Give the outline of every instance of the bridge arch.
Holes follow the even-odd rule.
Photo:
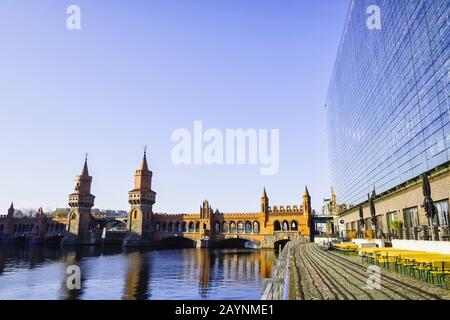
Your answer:
[[[240,238],[231,238],[220,240],[214,243],[214,246],[218,248],[246,248],[249,243],[253,243],[253,247],[256,246],[260,246],[260,242],[250,238],[242,237],[238,237]]]
[[[181,236],[183,237],[167,237],[160,240],[155,243],[156,248],[157,247],[168,248],[195,248],[196,246],[196,241],[187,237]]]
[[[222,232],[224,233],[228,233],[229,231],[229,223],[225,221],[224,220],[222,227]]]
[[[173,232],[173,229],[174,225],[172,221],[171,220],[168,224],[168,232],[171,232],[169,233]]]
[[[287,239],[281,239],[283,240],[279,240],[274,243],[274,248],[276,251],[280,251],[280,249],[282,250],[286,244],[291,240]]]
[[[281,226],[283,231],[289,231],[289,222],[288,222],[285,220],[284,220],[282,225]]]
[[[55,244],[60,243],[60,242],[64,237],[64,235],[62,234],[53,234],[45,238],[46,242],[48,243]]]
[[[126,223],[124,221],[118,220],[108,220],[110,221],[106,221],[103,226],[100,227],[103,229],[103,227],[106,228],[107,231],[125,231],[127,227]]]
[[[162,232],[167,232],[167,224],[164,220],[164,222],[162,222],[161,229]]]
[[[194,222],[190,221],[192,222],[189,222],[188,227],[188,232],[193,233],[195,230],[195,226]]]

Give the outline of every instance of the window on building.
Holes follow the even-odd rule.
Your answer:
[[[378,215],[376,216],[377,222],[377,229],[382,231],[384,230],[384,226],[383,215]]]
[[[346,223],[346,229],[347,231],[351,231],[351,223]]]
[[[445,200],[441,201],[435,202],[435,206],[437,210],[437,213],[433,221],[433,225],[441,226],[445,225],[449,225],[449,202],[448,200]]]
[[[392,222],[394,221],[398,221],[398,216],[397,211],[393,211],[395,212],[390,212],[386,214],[386,217],[387,227],[390,232],[393,228],[392,227]]]
[[[406,228],[410,228],[417,227],[421,224],[419,222],[418,207],[414,207],[412,208],[404,209],[403,213],[404,217],[404,227]]]

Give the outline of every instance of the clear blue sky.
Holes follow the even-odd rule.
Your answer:
[[[315,209],[320,209],[322,198],[329,195],[330,183],[324,102],[348,7],[348,0],[233,0],[73,1],[52,0],[34,1],[6,0],[0,2],[0,212],[4,213],[13,199],[18,208],[39,207],[65,207],[83,163],[84,152],[89,152],[89,167],[93,180],[92,192],[96,197],[95,208],[128,209],[127,192],[132,188],[134,172],[141,160],[144,144],[149,146],[149,164],[154,173],[153,188],[157,193],[156,212],[197,212],[204,198],[223,211],[257,211],[263,186],[267,187],[271,205],[299,204],[306,183],[309,188]],[[245,128],[280,129],[280,170],[276,176],[260,176],[258,166],[174,166],[169,155],[174,144],[169,137],[176,128],[192,129],[194,120],[202,120],[206,128]],[[71,4],[80,5],[82,29],[77,31],[66,30],[66,8]]]

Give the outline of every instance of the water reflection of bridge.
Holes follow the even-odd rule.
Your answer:
[[[178,266],[179,270],[183,270],[182,273],[184,279],[197,279],[198,294],[203,298],[208,298],[211,292],[214,288],[213,284],[228,282],[236,283],[236,290],[239,286],[239,283],[246,281],[252,281],[257,282],[261,279],[270,277],[275,258],[274,252],[269,250],[251,251],[245,251],[233,249],[224,250],[186,249],[182,251],[183,257],[183,264]],[[151,259],[147,259],[147,257],[138,252],[134,252],[127,255],[129,261],[123,299],[128,299],[137,300],[150,298],[152,289],[150,285],[152,279],[149,274],[158,277],[160,273],[165,273],[164,268],[156,268],[152,270]],[[183,290],[182,286],[178,290]]]
[[[64,267],[59,269],[60,285],[59,292],[54,294],[61,299],[80,299],[92,298],[93,282],[95,280],[95,291],[100,290],[102,284],[109,283],[111,275],[108,271],[115,270],[119,273],[122,280],[122,294],[116,298],[141,300],[159,296],[164,288],[160,286],[161,281],[178,281],[185,282],[192,288],[196,287],[196,294],[203,298],[209,298],[221,283],[232,283],[239,287],[239,283],[250,282],[259,283],[261,279],[270,277],[271,271],[275,256],[274,252],[270,250],[217,249],[213,250],[202,249],[166,250],[145,250],[124,252],[118,247],[80,247],[70,250],[57,246],[31,246],[27,248],[23,246],[14,245],[0,246],[0,280],[4,271],[20,263],[22,269],[41,269],[45,265],[55,263],[60,264]],[[66,284],[66,267],[77,264],[81,270],[81,290],[68,290]],[[112,259],[118,264],[99,269],[93,267],[93,262],[103,258]],[[174,258],[174,251],[178,256],[177,264],[169,261]],[[181,290],[185,289],[181,286],[177,289],[173,289],[173,294],[177,294],[176,290]],[[165,261],[166,265],[161,269],[161,261]],[[167,274],[171,276],[171,280],[167,280]],[[88,257],[95,257],[100,258],[93,260]],[[113,277],[118,278],[116,273]]]

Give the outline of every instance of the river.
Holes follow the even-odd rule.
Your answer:
[[[71,250],[63,249],[59,247],[40,246],[27,248],[18,246],[0,246],[0,299],[41,299],[45,300],[76,299],[94,300],[99,299],[115,300],[119,299],[144,300],[153,299],[196,300],[200,299],[237,300],[260,299],[263,287],[263,279],[270,277],[275,258],[274,250],[220,249],[178,249],[154,250],[146,249],[126,251],[119,247],[81,247]],[[72,280],[71,265],[80,270],[80,289],[69,290],[67,283],[69,278],[69,286],[77,282]]]

